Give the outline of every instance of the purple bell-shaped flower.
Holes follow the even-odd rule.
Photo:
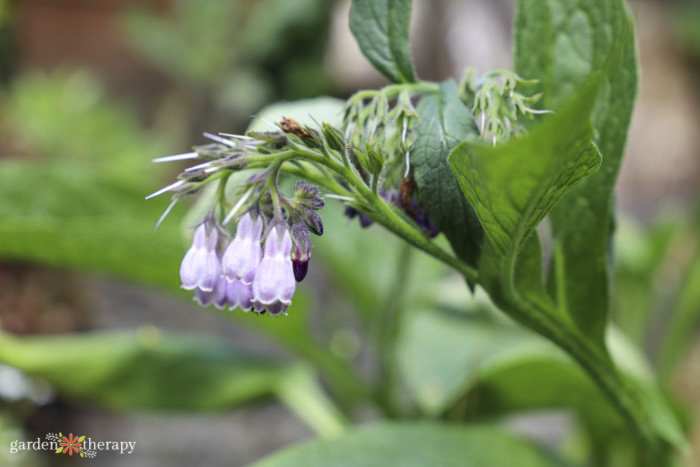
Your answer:
[[[190,290],[198,288],[205,292],[212,292],[221,275],[221,261],[217,252],[218,240],[218,231],[212,226],[208,226],[206,221],[196,229],[193,239],[192,245],[185,255],[181,264],[180,273],[183,288]]]
[[[260,244],[263,226],[262,216],[259,216],[255,219],[248,213],[243,216],[238,225],[235,237],[226,250],[222,259],[223,271],[226,277],[230,281],[239,280],[248,285],[252,284],[255,276],[256,271],[261,260],[262,250]]]
[[[274,315],[286,312],[287,306],[291,304],[291,300],[294,293],[296,284],[291,258],[292,239],[288,230],[285,226],[278,224],[271,228],[265,240],[264,255],[256,271],[253,286],[253,297],[256,308],[265,309]]]
[[[226,299],[232,311],[237,307],[238,307],[245,311],[250,311],[253,307],[253,294],[252,285],[246,284],[239,280],[235,280],[231,282],[226,281]]]
[[[222,275],[216,283],[212,291],[204,291],[199,288],[195,288],[195,301],[201,306],[205,307],[213,304],[220,309],[224,307],[227,303],[227,288],[228,282]]]

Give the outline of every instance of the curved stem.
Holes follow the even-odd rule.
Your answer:
[[[491,298],[510,315],[550,340],[571,356],[584,369],[599,388],[626,421],[649,455],[649,466],[660,467],[672,464],[667,445],[653,429],[649,414],[641,399],[641,394],[630,384],[624,380],[607,354],[593,347],[578,333],[557,319],[555,310],[550,309],[547,302],[530,299],[521,296],[515,284],[515,266],[516,258],[514,254],[510,254],[505,257],[500,269],[501,273],[498,287],[488,287]]]
[[[295,146],[296,154],[301,158],[326,166],[337,174],[344,180],[348,181],[361,197],[365,204],[374,208],[374,212],[368,213],[372,219],[399,236],[404,238],[407,242],[442,261],[456,269],[469,280],[477,281],[479,275],[476,269],[464,263],[437,245],[409,220],[399,213],[368,186],[351,168],[347,168],[336,162],[317,154],[311,150],[300,146]]]

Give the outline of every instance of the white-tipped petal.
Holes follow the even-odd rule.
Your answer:
[[[171,201],[171,202],[165,210],[159,219],[155,226],[154,230],[157,230],[161,224],[175,205],[177,201],[177,199],[175,199]]]
[[[174,155],[156,158],[151,161],[154,163],[159,163],[166,162],[183,160],[194,159],[198,158],[198,152],[188,152],[190,153],[185,153]]]
[[[174,183],[163,188],[152,194],[145,197],[145,199],[150,199],[154,197],[177,188],[184,185],[186,182],[183,180],[179,180]]]
[[[219,143],[227,146],[232,148],[236,148],[237,147],[236,143],[225,138],[206,132],[202,134],[207,138]]]

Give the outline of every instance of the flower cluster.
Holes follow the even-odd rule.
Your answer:
[[[201,222],[195,226],[192,243],[181,264],[180,277],[184,289],[192,290],[199,305],[283,315],[291,303],[296,284],[306,276],[311,255],[311,234],[323,235],[323,223],[317,212],[325,205],[319,187],[300,180],[294,185],[292,197],[283,196],[279,186],[279,178],[292,174],[314,181],[333,193],[325,195],[346,203],[346,214],[358,216],[365,227],[377,219],[376,203],[385,203],[397,212],[389,225],[421,231],[428,240],[438,234],[426,212],[420,207],[412,190],[414,184],[410,168],[410,151],[413,141],[412,127],[417,115],[412,106],[409,92],[391,92],[374,96],[369,106],[384,116],[378,120],[363,119],[364,99],[360,98],[348,110],[346,125],[356,125],[354,130],[346,128],[348,135],[325,123],[316,129],[284,117],[275,127],[277,131],[251,132],[244,136],[204,134],[213,142],[188,153],[159,158],[155,162],[195,160],[200,162],[182,171],[177,181],[146,198],[170,192],[172,201],[157,224],[161,223],[176,202],[186,196],[199,192],[213,181],[218,188],[213,203]],[[253,174],[242,182],[234,183],[232,175],[245,169]],[[396,96],[396,105],[384,112],[386,98]],[[354,142],[364,134],[370,134],[362,148]]]
[[[174,203],[184,196],[198,191],[207,183],[218,180],[219,186],[218,196],[203,220],[195,227],[191,245],[181,262],[180,277],[183,289],[193,291],[196,301],[202,306],[214,305],[219,308],[239,309],[274,315],[286,314],[298,282],[302,281],[306,275],[311,254],[310,234],[322,235],[323,223],[316,211],[325,206],[318,187],[299,180],[294,187],[294,195],[291,199],[282,195],[278,186],[278,174],[282,163],[268,165],[235,188],[239,196],[235,206],[230,207],[226,193],[227,180],[235,170],[255,166],[267,154],[279,149],[287,143],[286,136],[278,133],[259,133],[257,138],[237,137],[229,139],[207,134],[215,143],[197,148],[195,152],[162,158],[155,161],[165,161],[198,158],[206,161],[183,171],[177,182],[155,193],[149,197],[165,192],[173,193],[173,201],[158,223],[162,221]],[[229,233],[230,225],[236,225],[234,236]],[[215,215],[228,211],[226,217]]]
[[[478,118],[482,138],[491,141],[494,145],[498,142],[524,133],[523,117],[530,118],[537,114],[552,113],[548,110],[539,110],[532,107],[543,97],[541,93],[526,95],[521,92],[522,87],[532,87],[538,84],[538,80],[527,80],[508,70],[496,70],[477,77],[474,68],[467,68],[464,73],[459,86],[461,98],[470,108],[474,116]]]
[[[194,291],[196,301],[203,306],[214,305],[220,309],[228,306],[232,309],[239,308],[245,311],[268,312],[273,315],[284,313],[290,304],[295,290],[296,278],[300,280],[304,277],[295,276],[291,253],[293,243],[288,227],[282,223],[270,224],[264,242],[264,253],[261,243],[264,226],[263,216],[247,212],[240,218],[233,241],[227,242],[225,229],[210,216],[196,228],[191,246],[181,263],[180,276],[183,288]],[[310,254],[304,259],[307,267]]]

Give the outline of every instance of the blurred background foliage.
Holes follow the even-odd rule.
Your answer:
[[[64,431],[104,440],[137,440],[137,450],[127,458],[101,451],[100,465],[194,465],[247,465],[287,443],[309,438],[313,431],[332,438],[350,422],[409,418],[474,422],[474,428],[380,425],[331,443],[306,446],[270,459],[259,465],[291,465],[313,452],[323,457],[356,451],[378,437],[388,441],[373,452],[379,460],[397,439],[453,459],[474,455],[474,462],[499,465],[489,452],[519,452],[523,465],[566,465],[555,459],[545,459],[538,446],[546,445],[584,465],[627,466],[636,455],[623,424],[577,366],[554,347],[511,324],[479,291],[471,296],[460,278],[376,227],[365,230],[342,216],[342,205],[330,201],[322,213],[327,233],[314,244],[311,276],[299,287],[289,318],[273,319],[235,312],[197,309],[179,289],[177,270],[185,247],[183,231],[194,221],[180,205],[155,234],[152,229],[168,200],[142,200],[173,175],[178,168],[151,165],[150,158],[178,152],[201,141],[202,131],[241,133],[256,114],[302,118],[339,101],[311,101],[260,110],[269,104],[324,95],[346,98],[354,89],[383,84],[354,47],[347,28],[347,3],[327,0],[207,0],[91,1],[0,0],[0,445],[0,466],[68,466],[76,463],[49,453],[9,454],[9,442]],[[624,214],[617,226],[615,324],[608,340],[624,370],[641,375],[657,370],[697,446],[700,382],[700,213],[697,190],[700,168],[699,105],[700,9],[692,2],[631,2],[638,22],[643,82],[618,198]],[[420,76],[456,76],[466,63],[485,69],[508,66],[511,2],[422,1],[415,3],[417,68]],[[462,436],[465,452],[440,448],[439,440]],[[525,437],[528,442],[494,431],[494,426]],[[630,342],[642,346],[644,356],[631,351]]]

